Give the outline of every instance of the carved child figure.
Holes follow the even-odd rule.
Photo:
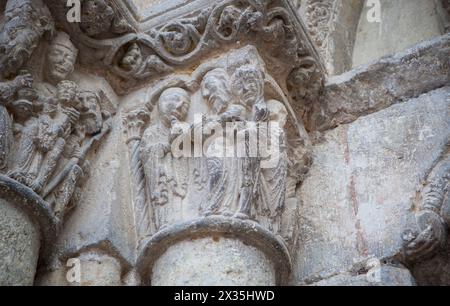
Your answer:
[[[59,105],[53,107],[49,105],[44,108],[44,112],[36,118],[33,118],[28,121],[23,129],[17,152],[17,158],[13,169],[9,174],[10,177],[28,186],[38,193],[42,190],[55,168],[63,150],[65,145],[65,140],[71,132],[72,128],[72,124],[78,120],[79,115],[74,107],[77,103],[77,91],[78,87],[75,83],[68,81],[64,81],[57,85],[58,90],[57,99]]]
[[[80,103],[79,107],[80,111],[80,115],[79,119],[75,125],[74,131],[68,138],[64,149],[62,161],[55,174],[43,192],[43,197],[53,204],[56,217],[62,222],[64,216],[70,208],[70,203],[75,204],[77,199],[73,199],[73,195],[79,195],[83,179],[88,175],[89,163],[85,158],[95,143],[101,140],[110,129],[109,121],[104,123],[100,105],[100,97],[96,92],[88,90],[81,90],[78,95]]]

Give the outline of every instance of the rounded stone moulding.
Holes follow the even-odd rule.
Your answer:
[[[165,228],[156,234],[142,241],[137,265],[142,277],[143,285],[219,285],[223,284],[234,285],[285,285],[288,281],[292,266],[289,252],[283,240],[254,221],[218,216],[210,216],[172,225]],[[217,278],[210,272],[223,270]],[[250,262],[257,259],[257,263],[247,266],[246,262]],[[227,262],[231,264],[227,271],[224,267]],[[186,256],[193,253],[199,256]],[[226,258],[233,255],[235,259]]]
[[[29,188],[3,175],[0,175],[0,285],[33,285],[37,266],[40,258],[45,258],[44,250],[46,253],[50,248],[48,247],[55,238],[58,230],[58,224],[53,215],[49,204]]]

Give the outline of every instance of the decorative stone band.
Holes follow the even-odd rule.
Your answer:
[[[153,270],[158,259],[171,247],[180,242],[210,237],[230,238],[239,240],[248,246],[254,247],[261,252],[272,262],[275,272],[275,281],[276,285],[287,285],[292,267],[291,259],[287,248],[283,240],[255,222],[247,220],[217,216],[211,216],[173,225],[162,230],[147,240],[142,242],[137,263],[138,270],[140,271],[144,285],[150,285],[153,275]]]
[[[5,219],[0,218],[0,236],[6,239],[1,239],[2,243],[2,248],[0,252],[0,285],[32,285],[38,261],[47,258],[47,254],[51,250],[51,246],[55,239],[59,229],[59,225],[53,214],[49,204],[29,188],[5,176],[0,175],[0,210]]]

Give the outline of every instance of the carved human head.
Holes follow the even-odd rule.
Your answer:
[[[265,77],[263,71],[257,66],[248,64],[237,68],[231,79],[232,92],[244,107],[250,109],[259,101],[263,99],[264,91],[264,83]]]
[[[103,122],[100,103],[100,96],[96,92],[88,90],[81,90],[78,96],[80,103],[79,107],[80,109],[80,119],[83,126],[87,135],[94,135],[100,132],[102,128]]]
[[[181,122],[185,120],[189,109],[190,99],[189,93],[185,90],[181,88],[169,88],[162,93],[159,99],[158,107],[161,120],[166,126],[170,126],[174,122]]]
[[[224,69],[220,68],[215,69],[210,71],[204,76],[201,87],[202,96],[206,99],[211,110],[213,114],[220,114],[224,112],[227,108],[230,103],[231,99],[231,94],[229,88],[229,78],[228,74]]]
[[[122,59],[120,63],[120,66],[124,69],[128,71],[135,71],[142,65],[143,59],[142,53],[140,48],[137,43],[134,43],[130,45],[130,46]]]
[[[288,114],[286,108],[282,102],[275,100],[270,100],[265,104],[267,104],[267,108],[269,112],[269,121],[272,122],[278,123],[279,127],[282,128],[286,125],[287,121]]]
[[[104,0],[88,0],[83,2],[81,13],[81,22],[80,26],[83,31],[88,35],[93,36],[103,33],[109,30],[113,21],[114,17],[114,11],[110,5]]]
[[[63,32],[59,32],[53,40],[49,48],[49,51],[47,55],[47,59],[46,74],[47,80],[53,84],[56,84],[61,81],[67,79],[74,70],[78,52],[77,48],[73,44],[70,39],[69,35]]]
[[[77,98],[78,94],[78,85],[74,82],[66,80],[62,81],[57,84],[57,97],[58,101],[62,106],[69,107],[78,107],[79,102]]]

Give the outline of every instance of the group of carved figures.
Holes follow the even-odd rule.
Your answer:
[[[30,188],[53,206],[55,217],[61,222],[70,205],[77,198],[82,180],[87,174],[89,162],[85,159],[89,151],[110,129],[108,119],[111,115],[101,109],[102,95],[98,92],[82,89],[74,82],[68,79],[74,70],[78,51],[71,41],[69,36],[63,32],[54,32],[54,28],[52,18],[46,6],[41,1],[9,0],[6,6],[4,26],[1,31],[0,52],[0,167],[3,174]],[[23,70],[27,66],[38,46],[42,42],[45,34],[51,39],[42,68],[35,70],[42,70],[42,79],[38,71],[35,77]],[[32,81],[36,76],[45,81],[39,83]]]
[[[294,236],[297,204],[294,191],[309,167],[309,156],[305,146],[306,141],[296,146],[288,146],[286,132],[288,118],[287,101],[279,91],[278,100],[266,98],[267,84],[271,83],[261,63],[243,59],[247,50],[230,57],[228,65],[218,64],[199,68],[192,77],[182,78],[173,77],[152,92],[146,105],[126,114],[125,123],[127,127],[134,191],[134,205],[138,206],[137,227],[139,235],[143,238],[178,222],[201,217],[218,216],[256,221],[276,234],[280,234],[290,241]],[[258,136],[260,142],[265,140],[270,151],[278,155],[273,164],[268,167],[260,166],[267,155],[251,155],[248,151],[253,149],[250,139]],[[203,136],[200,141],[203,156],[178,156],[173,152],[180,144],[195,147],[196,137],[199,133]],[[226,146],[231,143],[231,152],[236,153],[238,139],[243,141],[244,155],[227,155]],[[228,123],[242,123],[233,125],[232,141],[225,140],[231,135],[213,134],[217,129],[225,131]],[[202,121],[187,122],[196,109],[201,109]],[[156,103],[157,115],[149,119]],[[294,209],[290,211],[285,207],[293,201]],[[193,97],[198,90],[201,94],[200,100]],[[288,154],[288,148],[298,154]],[[261,128],[269,126],[270,133]],[[153,121],[147,126],[148,121]]]

